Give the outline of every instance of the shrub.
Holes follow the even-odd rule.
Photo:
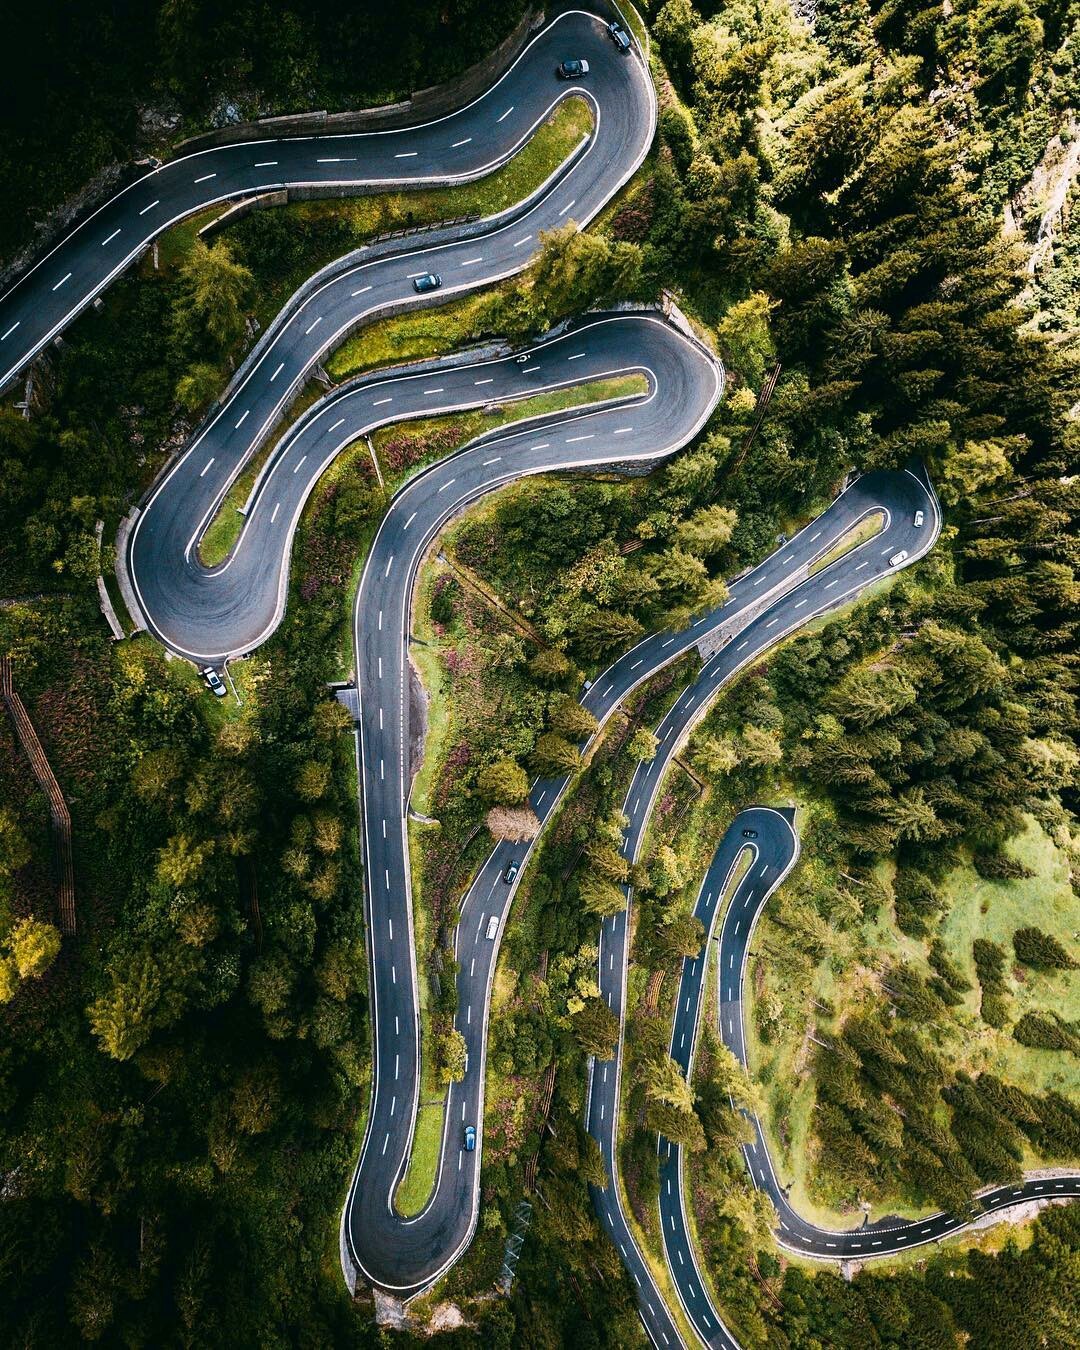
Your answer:
[[[522,841],[535,838],[539,832],[540,821],[533,811],[527,807],[516,809],[500,806],[489,811],[486,818],[487,825],[493,836],[499,839],[514,841]]]
[[[1076,969],[1077,963],[1055,937],[1034,926],[1029,926],[1016,930],[1013,936],[1013,946],[1017,959],[1027,965],[1039,969]]]
[[[628,748],[630,755],[642,762],[651,761],[655,756],[659,743],[658,738],[645,727],[638,727],[631,737]]]
[[[990,1026],[1000,1030],[1007,1026],[1009,1005],[1007,997],[1000,994],[989,994],[983,993],[980,1010],[983,1020]]]
[[[500,804],[515,804],[524,800],[528,791],[528,778],[521,766],[513,759],[504,758],[486,766],[478,773],[476,783],[478,792],[489,802]]]
[[[1080,1036],[1057,1015],[1029,1012],[1021,1017],[1013,1029],[1013,1037],[1023,1045],[1033,1048],[1064,1051],[1080,1054]]]

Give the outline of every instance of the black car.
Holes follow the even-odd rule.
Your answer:
[[[570,59],[562,62],[557,68],[556,72],[559,78],[567,80],[580,78],[588,74],[590,69],[588,61],[581,59]]]
[[[508,866],[505,871],[503,880],[507,884],[512,883],[518,874],[519,868],[519,863],[513,860]]]
[[[758,832],[753,829],[742,829],[742,837],[750,839],[756,839],[758,836]]]
[[[442,280],[441,275],[429,272],[413,279],[414,291],[420,294],[428,293],[437,289],[442,286]]]
[[[612,22],[607,25],[610,37],[620,52],[625,53],[629,51],[631,46],[631,40],[629,35],[618,22]]]

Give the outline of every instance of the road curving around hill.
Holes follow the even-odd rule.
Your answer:
[[[230,453],[247,446],[322,354],[371,314],[416,302],[410,273],[431,269],[443,275],[443,290],[431,303],[521,271],[536,251],[538,231],[574,221],[587,224],[631,176],[649,150],[656,122],[656,100],[651,80],[639,52],[620,56],[607,36],[602,18],[573,8],[555,16],[535,36],[492,88],[457,112],[419,125],[366,133],[271,138],[205,149],[162,164],[113,196],[45,255],[0,297],[0,389],[4,387],[169,226],[212,205],[288,188],[327,192],[395,190],[466,183],[488,175],[513,158],[562,99],[574,93],[592,103],[595,125],[586,149],[528,207],[460,230],[433,248],[413,240],[397,241],[389,268],[380,249],[360,250],[360,259],[310,294],[222,408],[200,439]],[[567,82],[556,79],[555,66],[568,57],[585,58],[591,66],[586,80]],[[240,414],[249,420],[243,438],[231,435]]]
[[[489,221],[351,254],[303,287],[259,341],[203,428],[150,492],[129,536],[124,561],[147,627],[166,647],[196,662],[216,664],[251,651],[271,635],[285,611],[291,543],[305,503],[326,467],[355,439],[385,423],[525,400],[629,373],[645,376],[644,395],[558,412],[488,435],[410,478],[389,503],[364,568],[353,614],[358,704],[357,747],[373,1038],[373,1082],[365,1136],[342,1216],[343,1262],[350,1273],[404,1299],[429,1288],[467,1248],[478,1218],[487,1034],[492,982],[505,921],[531,847],[499,842],[478,872],[462,903],[455,934],[457,1018],[468,1052],[466,1076],[449,1088],[435,1187],[422,1213],[406,1220],[394,1207],[394,1194],[408,1164],[417,1115],[421,1050],[408,843],[409,617],[417,568],[446,521],[482,496],[524,475],[604,465],[651,466],[690,442],[704,426],[723,392],[723,367],[702,344],[655,312],[591,315],[521,351],[467,355],[364,376],[330,393],[300,418],[273,450],[250,498],[240,539],[220,567],[201,565],[197,543],[234,482],[317,362],[346,335],[371,319],[422,303],[412,284],[420,272],[439,271],[444,283],[431,304],[516,274],[536,255],[541,230],[592,220],[643,162],[656,126],[656,98],[641,55],[619,56],[597,16],[570,9],[547,23],[489,92],[453,115],[415,127],[358,135],[277,139],[214,148],[165,164],[112,198],[0,298],[0,388],[10,380],[168,225],[210,204],[290,185],[399,187],[475,179],[508,161],[570,91],[591,100],[594,132],[529,200]],[[775,643],[925,553],[937,538],[941,515],[924,473],[915,469],[861,477],[806,528],[733,584],[727,601],[683,630],[647,636],[587,687],[581,701],[603,723],[632,690],[678,656],[699,646],[705,665],[660,724],[660,753],[636,772],[627,799],[626,857],[636,859],[661,781],[672,756],[721,687]],[[621,1207],[615,1150],[621,1054],[591,1068],[587,1119],[613,1180],[592,1198],[637,1287],[643,1324],[658,1347],[683,1339]],[[624,1018],[629,912],[602,922],[598,974],[601,993]],[[686,1284],[673,1265],[671,1275],[691,1321],[709,1343],[730,1345],[698,1279]],[[542,823],[551,818],[570,780],[533,783],[529,801]],[[812,573],[862,521],[879,513],[881,532]],[[554,79],[554,66],[569,55],[590,61],[589,79],[570,88]],[[464,1148],[465,1125],[476,1127],[476,1151]]]
[[[652,812],[670,763],[722,688],[762,655],[815,618],[857,598],[874,583],[919,560],[934,544],[942,527],[938,503],[923,469],[915,465],[903,471],[878,471],[861,476],[824,511],[759,565],[731,583],[729,600],[720,609],[695,621],[686,633],[652,635],[594,682],[584,701],[598,711],[591,701],[622,685],[631,670],[642,680],[658,670],[662,653],[683,651],[688,638],[711,651],[696,678],[680,695],[654,731],[660,741],[656,757],[637,766],[622,809],[628,820],[622,851],[629,862],[638,860]],[[624,1207],[618,1177],[617,1149],[632,891],[627,887],[627,910],[601,922],[598,973],[600,992],[620,1020],[620,1037],[612,1060],[594,1062],[585,1124],[599,1146],[614,1183],[603,1190],[592,1188],[594,1206],[640,1287],[655,1282],[637,1245]],[[685,1259],[670,1274],[681,1302],[697,1310],[699,1326],[688,1316],[705,1343],[728,1347],[737,1345],[706,1297],[697,1267]],[[641,1315],[653,1343],[667,1347],[683,1340],[665,1306],[645,1299]],[[857,525],[880,512],[880,531],[826,564]]]
[[[653,316],[601,316],[540,347],[530,358],[556,369],[572,359],[586,373],[633,369],[625,359],[635,333],[649,354],[650,393],[615,409],[585,410],[568,424],[499,433],[422,472],[397,495],[372,547],[356,602],[357,683],[360,694],[361,774],[375,1052],[374,1088],[366,1135],[343,1218],[348,1257],[365,1280],[406,1299],[430,1286],[469,1244],[477,1220],[487,1033],[491,984],[506,918],[532,845],[497,843],[468,888],[455,931],[457,1028],[467,1043],[468,1071],[448,1092],[435,1188],[424,1211],[407,1221],[395,1212],[392,1199],[408,1162],[419,1081],[419,1030],[406,841],[407,622],[416,567],[446,519],[468,501],[525,471],[667,454],[703,424],[721,390],[720,371],[703,351]],[[586,691],[583,702],[603,724],[629,693],[666,664],[704,641],[725,643],[673,711],[677,720],[660,730],[667,748],[675,727],[698,716],[695,694],[770,643],[781,616],[788,627],[800,627],[804,605],[822,613],[862,589],[865,559],[876,559],[871,575],[878,577],[898,548],[920,557],[936,536],[939,521],[933,496],[918,473],[882,473],[860,479],[794,539],[732,585],[728,600],[683,631],[654,633],[614,663]],[[639,1289],[645,1326],[658,1346],[680,1343],[676,1327],[609,1189],[598,1195],[601,1211]],[[880,511],[886,524],[881,533],[810,578],[810,566],[833,550],[867,514]],[[534,782],[528,801],[543,825],[551,819],[569,779]],[[592,1079],[590,1119],[605,1122],[606,1065]],[[600,982],[613,1006],[623,968],[611,950]],[[694,374],[679,400],[658,399],[677,366]],[[652,798],[632,791],[627,814],[643,828]],[[617,915],[603,925],[623,937],[626,915]],[[466,1126],[478,1128],[476,1152],[465,1150]],[[621,367],[602,354],[606,343],[625,360]],[[512,861],[520,870],[511,885],[503,880]],[[668,347],[675,365],[657,361]],[[515,362],[502,362],[512,380]],[[610,1139],[603,1154],[611,1166]]]
[[[741,810],[721,839],[702,884],[694,909],[706,932],[703,949],[683,962],[669,1051],[687,1078],[691,1074],[706,992],[707,948],[722,910],[716,957],[717,1029],[724,1044],[748,1067],[744,1024],[749,1012],[744,993],[746,965],[756,925],[767,903],[796,864],[799,852],[795,809],[757,806]],[[865,1260],[894,1255],[949,1237],[983,1218],[1030,1201],[1080,1197],[1080,1176],[1035,1176],[1021,1184],[987,1188],[975,1198],[972,1214],[958,1217],[941,1212],[912,1221],[890,1216],[849,1229],[832,1230],[808,1222],[789,1203],[786,1187],[777,1177],[760,1119],[754,1114],[746,1115],[755,1137],[742,1149],[752,1183],[768,1195],[777,1213],[776,1241],[791,1253],[830,1261]],[[736,1343],[722,1327],[703,1281],[686,1210],[682,1149],[663,1139],[659,1145],[661,1159],[659,1213],[667,1264],[687,1316],[705,1344],[728,1349]],[[729,883],[740,856],[749,850],[751,864],[732,889]]]

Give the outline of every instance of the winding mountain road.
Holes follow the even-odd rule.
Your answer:
[[[664,456],[692,437],[710,414],[722,390],[721,371],[707,353],[654,315],[612,315],[589,320],[531,352],[540,375],[527,390],[633,371],[645,373],[650,391],[626,403],[552,417],[484,440],[414,476],[393,499],[372,546],[357,596],[355,615],[356,672],[360,701],[361,792],[374,1036],[374,1084],[367,1131],[346,1209],[346,1236],[353,1261],[368,1281],[406,1297],[427,1287],[465,1249],[476,1221],[482,1138],[475,1152],[464,1151],[464,1125],[482,1126],[488,1006],[498,942],[486,937],[489,919],[499,917],[499,935],[514,889],[501,880],[510,859],[522,849],[505,843],[495,849],[470,886],[455,933],[458,1007],[456,1026],[465,1039],[469,1067],[463,1080],[449,1087],[437,1184],[425,1211],[407,1222],[393,1208],[393,1197],[408,1161],[420,1078],[418,1010],[406,820],[411,780],[408,773],[408,622],[416,569],[444,522],[467,503],[520,475],[558,468]],[[514,358],[441,370],[437,384],[449,392],[457,380],[462,398],[481,380],[485,397],[519,394],[523,377]],[[381,384],[329,401],[318,422],[352,415],[353,435]],[[563,784],[540,782],[533,787],[532,802],[542,820],[548,816]],[[287,484],[292,463],[304,452],[304,439],[284,456],[280,473]],[[433,377],[400,376],[415,383],[418,399]]]
[[[117,194],[68,235],[0,297],[0,389],[170,225],[213,204],[287,187],[391,189],[462,183],[483,177],[511,159],[563,98],[574,95],[590,100],[596,123],[586,151],[526,212],[504,225],[499,218],[436,247],[401,240],[390,265],[357,263],[306,299],[236,390],[201,439],[217,447],[242,452],[318,358],[367,317],[415,301],[410,274],[431,269],[443,273],[444,287],[431,303],[521,271],[536,250],[538,232],[573,220],[585,225],[630,177],[649,148],[655,127],[656,105],[652,83],[638,54],[619,56],[598,16],[570,9],[547,23],[488,92],[453,114],[416,126],[359,134],[266,139],[206,149],[163,164]],[[590,61],[589,78],[570,84],[556,79],[555,67],[569,55]],[[229,434],[241,414],[250,421],[240,439]]]
[[[423,1212],[407,1220],[394,1209],[394,1195],[411,1153],[420,1079],[419,1017],[407,839],[409,614],[417,567],[446,520],[479,497],[527,473],[660,460],[694,439],[723,394],[723,368],[703,346],[653,312],[594,315],[536,343],[522,363],[512,354],[452,359],[364,376],[331,393],[303,415],[275,447],[252,494],[240,540],[221,567],[203,568],[197,544],[229,488],[319,359],[359,325],[418,301],[412,282],[420,272],[439,271],[445,284],[432,303],[515,274],[535,256],[541,230],[592,219],[642,163],[656,127],[656,99],[640,54],[619,55],[596,16],[572,9],[553,18],[488,92],[455,114],[415,127],[358,135],[281,138],[214,148],[165,164],[113,197],[0,298],[0,387],[7,383],[168,225],[212,203],[301,183],[403,186],[477,179],[511,158],[563,97],[584,96],[594,107],[594,132],[526,203],[460,232],[361,251],[330,267],[294,297],[263,336],[208,422],[149,495],[128,542],[126,565],[148,626],[168,648],[202,663],[250,652],[272,633],[284,612],[292,538],[304,505],[325,467],[358,436],[391,421],[499,404],[622,374],[642,374],[648,388],[641,396],[555,413],[481,439],[413,476],[390,502],[367,559],[355,604],[358,744],[374,1067],[367,1131],[342,1218],[347,1261],[372,1284],[406,1298],[429,1287],[465,1251],[477,1221],[489,1001],[499,943],[516,886],[502,880],[511,860],[524,867],[530,848],[502,842],[494,848],[465,895],[456,932],[458,1026],[469,1052],[465,1078],[450,1087],[435,1188]],[[678,656],[700,645],[705,665],[659,725],[660,751],[636,771],[626,800],[626,857],[636,859],[666,767],[717,691],[776,642],[889,573],[897,550],[909,565],[931,548],[941,524],[936,499],[920,469],[862,477],[792,540],[732,584],[729,600],[682,631],[649,635],[586,688],[582,702],[603,723],[630,691]],[[682,1340],[620,1206],[616,1152],[621,1054],[591,1069],[587,1122],[617,1183],[593,1192],[594,1204],[638,1288],[642,1321],[658,1347]],[[711,1307],[690,1246],[678,1183],[661,1197],[672,1278],[692,1324],[709,1344],[734,1345]],[[785,815],[773,811],[758,840],[762,871],[737,894],[747,926],[720,949],[741,970],[753,920],[782,875]],[[602,923],[598,975],[601,992],[623,1020],[629,912]],[[686,966],[672,1051],[690,1063],[701,1000],[703,961]],[[817,1234],[785,1209],[760,1133],[747,1160],[776,1191],[787,1243],[816,1253]],[[880,511],[881,533],[811,575],[810,570],[857,522]],[[535,782],[529,801],[543,823],[551,816],[569,780]],[[724,986],[721,1020],[742,1053],[740,983]],[[554,80],[554,65],[570,55],[590,61],[589,79],[570,88]],[[715,920],[727,854],[717,854],[706,904]],[[463,1149],[464,1125],[477,1126],[477,1151]],[[663,1176],[678,1172],[679,1158],[668,1154]]]
[[[721,840],[701,886],[694,912],[705,928],[705,945],[699,955],[684,960],[673,1020],[671,1055],[688,1077],[692,1069],[705,992],[706,949],[723,907],[716,962],[718,1029],[722,1040],[746,1068],[744,976],[753,933],[764,907],[794,866],[799,852],[794,808],[758,807],[739,812]],[[777,1243],[796,1254],[830,1260],[865,1260],[894,1254],[946,1238],[979,1218],[1029,1201],[1080,1196],[1080,1176],[1035,1177],[1020,1184],[989,1188],[976,1196],[974,1216],[957,1217],[940,1212],[914,1221],[891,1216],[850,1229],[831,1230],[809,1223],[790,1205],[785,1188],[776,1175],[761,1122],[756,1115],[748,1116],[755,1138],[742,1148],[751,1182],[768,1195],[778,1214]],[[689,1320],[706,1344],[728,1350],[736,1345],[717,1318],[697,1264],[685,1208],[681,1148],[662,1139],[659,1213],[668,1267]],[[751,853],[750,865],[732,889],[730,883],[741,854]],[[756,832],[752,840],[744,836],[747,829]]]
[[[921,468],[871,473],[859,478],[818,517],[755,568],[731,583],[726,605],[698,619],[684,634],[653,634],[594,682],[584,701],[595,713],[594,694],[624,681],[627,669],[635,668],[642,679],[656,673],[664,653],[678,653],[690,639],[708,648],[711,636],[722,643],[654,730],[660,742],[655,759],[641,762],[634,774],[622,809],[628,820],[623,843],[623,855],[631,862],[638,860],[653,807],[672,760],[721,688],[764,653],[814,618],[858,597],[871,584],[896,570],[889,560],[904,552],[900,566],[909,566],[932,548],[942,524],[936,499]],[[619,1195],[617,1148],[622,1059],[622,1034],[613,1059],[594,1063],[585,1126],[597,1141],[614,1182],[605,1189],[591,1188],[596,1210],[641,1289],[654,1282],[635,1241]],[[628,909],[601,923],[598,976],[601,993],[624,1026],[632,890],[627,886]],[[688,1240],[671,1273],[677,1293],[708,1344],[736,1346],[710,1304]],[[641,1316],[655,1345],[675,1345],[683,1340],[665,1304],[645,1299]],[[881,513],[881,529],[864,542],[809,574],[860,522]]]

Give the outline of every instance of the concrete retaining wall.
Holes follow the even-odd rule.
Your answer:
[[[201,239],[208,239],[226,227],[254,211],[287,205],[289,198],[289,191],[283,188],[242,199],[231,205],[218,216],[199,229],[198,234]]]
[[[133,623],[135,632],[144,631],[147,625],[136,595],[128,567],[128,544],[131,532],[140,514],[139,507],[134,507],[121,521],[116,534],[114,570],[123,599]]]

